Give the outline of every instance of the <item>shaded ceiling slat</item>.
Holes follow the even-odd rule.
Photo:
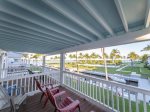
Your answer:
[[[7,36],[3,39],[9,38],[7,37],[11,37],[9,39],[9,41],[16,40],[17,43],[19,43],[21,42],[19,41],[24,42],[27,44],[32,44],[30,45],[34,44],[38,45],[40,47],[41,46],[45,46],[50,47],[56,45],[55,43],[44,43],[42,42],[40,43],[34,40],[30,41],[32,40],[29,41],[28,39],[23,39],[20,37],[11,33],[7,33],[6,35],[6,32],[4,32],[0,31],[1,37],[4,36],[2,37]],[[61,43],[57,44],[59,48],[60,46],[63,47],[61,46],[66,46],[66,44],[62,44]],[[22,37],[26,38],[23,36],[22,36]]]
[[[147,0],[147,4],[146,13],[145,22],[145,26],[146,28],[149,27],[150,23],[150,0]]]
[[[27,12],[23,14],[24,13],[18,12],[17,14],[15,10],[19,10],[18,8],[14,10],[15,9],[9,8],[7,7],[2,5],[1,3],[0,6],[0,11],[7,14],[14,16],[16,16],[18,18],[26,21],[32,23],[32,24],[30,25],[35,24],[38,26],[49,29],[50,30],[52,30],[56,32],[61,33],[65,35],[69,36],[69,37],[77,40],[78,39],[79,41],[83,40],[81,41],[86,42],[88,41],[78,35],[72,32],[70,32],[67,30],[63,28],[59,27],[53,24],[51,26],[50,23],[45,23],[47,22],[42,19],[42,21],[40,17],[39,19],[37,15],[37,18],[33,18],[32,15],[33,14],[27,13]],[[14,18],[10,18],[8,19],[12,19]]]
[[[95,18],[98,23],[104,27],[107,32],[109,32],[110,35],[114,35],[114,33],[110,26],[109,26],[105,20],[102,15],[100,15],[98,11],[93,7],[95,6],[91,6],[93,5],[89,3],[88,0],[78,0],[81,5]]]
[[[59,38],[60,38],[65,41],[69,41],[72,42],[72,40],[77,44],[82,44],[83,42],[82,41],[78,41],[70,38],[70,37],[57,33],[49,30],[49,33],[47,29],[45,32],[44,28],[40,27],[39,27],[35,25],[35,27],[31,27],[34,25],[32,23],[32,26],[30,26],[31,24],[26,22],[26,24],[22,22],[17,21],[13,21],[9,18],[8,20],[8,18],[4,19],[5,18],[0,18],[0,22],[1,21],[3,22],[1,23],[0,24],[4,24],[4,22],[11,26],[11,27],[15,25],[17,29],[19,26],[19,30],[21,30],[21,29],[28,32],[32,33],[36,35],[38,35],[42,37],[49,38],[52,36]]]
[[[21,44],[20,48],[21,46],[23,49],[27,49],[23,47],[26,47],[30,49],[30,46],[32,50],[32,48],[39,49],[57,49],[61,47],[58,47],[57,47],[53,45],[49,45],[49,46],[42,44],[35,43],[24,40],[13,38],[12,34],[11,36],[7,34],[6,36],[6,34],[2,34],[0,33],[1,34],[0,39],[1,42],[5,45],[12,47],[12,46],[16,46],[17,48],[17,45]],[[64,45],[60,46],[63,48],[69,46],[67,45]]]
[[[14,35],[14,37],[19,38],[23,40],[35,41],[36,42],[40,44],[43,43],[44,44],[48,44],[46,45],[51,44],[63,45],[67,43],[62,43],[64,42],[60,43],[62,42],[57,42],[45,40],[41,40],[41,38],[38,38],[38,39],[34,36],[30,36],[32,37],[28,36],[22,34],[16,33],[12,31],[7,29],[6,31],[3,27],[3,30],[0,26],[0,32],[2,32],[6,34]],[[68,43],[68,45],[74,45],[76,44]]]
[[[46,38],[42,36],[34,35],[33,33],[29,33],[24,31],[19,30],[21,29],[12,28],[9,26],[5,26],[0,23],[0,29],[4,31],[11,32],[9,33],[13,32],[11,33],[20,34],[18,35],[22,36],[20,35],[25,36],[32,39],[39,40],[38,42],[54,43],[60,43],[73,45],[71,44],[78,44],[75,42],[69,41],[61,39],[55,39],[55,37],[51,36],[51,38]]]
[[[121,0],[114,0],[115,3],[119,14],[123,24],[125,31],[128,32],[128,24],[125,16],[121,2]]]
[[[30,2],[31,1],[28,2],[27,0],[26,2],[24,1],[21,2],[21,0],[14,0],[12,1],[13,0],[8,1],[22,8],[24,8],[24,9],[29,11],[39,16],[40,17],[41,17],[49,21],[50,22],[52,22],[62,27],[67,29],[68,30],[73,32],[79,35],[83,38],[89,39],[90,40],[94,40],[90,38],[89,37],[87,34],[87,33],[82,34],[84,33],[80,31],[82,30],[80,30],[69,24],[65,24],[63,23],[68,21],[62,21],[64,22],[59,21],[62,20],[60,18],[62,17],[57,18],[59,17],[53,17],[53,15],[49,16],[41,12],[42,10],[39,11],[38,9],[40,8],[36,8],[35,10],[35,7],[31,7]],[[38,0],[34,1],[37,2],[37,1]]]
[[[47,0],[43,0],[43,2],[44,2],[51,7],[52,7],[56,10],[61,13],[65,16],[69,18],[69,19],[73,21],[88,31],[95,35],[99,38],[102,39],[103,37],[101,33],[95,30],[96,29],[92,27],[94,26],[92,26],[84,21],[84,20],[79,17],[78,14],[75,13],[69,9],[67,8],[69,7],[64,6],[60,3],[58,2],[60,1],[54,0],[56,1],[52,0],[54,1]]]

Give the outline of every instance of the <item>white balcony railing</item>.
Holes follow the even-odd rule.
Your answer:
[[[105,80],[91,76],[69,72],[64,71],[63,80],[63,84],[74,91],[75,91],[84,96],[85,96],[86,99],[93,101],[98,105],[100,104],[104,105],[114,111],[121,112],[150,112],[150,90],[146,90],[142,89],[136,87],[123,84],[115,82]]]
[[[52,78],[50,74],[31,74],[27,75],[24,75],[26,76],[22,75],[18,76],[19,75],[14,75],[13,77],[9,77],[1,79],[0,80],[0,84],[3,85],[1,86],[5,88],[8,93],[8,95],[12,96],[16,96],[26,94],[32,95],[33,94],[39,92],[38,88],[37,88],[35,83],[34,78],[35,77],[39,80],[42,85],[44,84],[48,84],[51,83],[55,85],[59,85],[59,81],[58,81],[53,78]]]
[[[109,81],[104,80],[102,79],[87,75],[69,72],[64,71],[63,74],[63,85],[73,91],[80,94],[88,100],[91,101],[97,105],[103,105],[111,110],[121,112],[150,112],[150,90],[146,90],[135,87],[115,82]],[[59,85],[59,83],[60,75],[59,77],[60,71],[57,69],[47,68],[45,73],[34,74],[22,75],[14,75],[6,78],[2,78],[0,79],[0,83],[7,91],[10,96],[13,96],[27,94],[31,95],[39,91],[35,84],[34,77],[35,77],[39,80],[41,84],[53,83],[54,84]]]

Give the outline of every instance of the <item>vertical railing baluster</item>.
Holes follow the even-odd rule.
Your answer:
[[[88,86],[89,88],[88,84],[88,80],[86,78],[86,94],[88,97]]]
[[[92,83],[91,85],[91,79],[90,81],[90,97],[92,97],[91,92],[91,87]]]
[[[80,84],[81,86],[80,78],[79,76],[79,86],[78,84],[79,88],[79,92],[81,92],[81,88]]]
[[[13,94],[13,80],[11,80],[11,90],[10,88],[11,92],[11,97]]]
[[[99,81],[99,98],[100,104],[102,100],[101,99],[101,83]]]
[[[16,79],[16,88],[15,95],[17,96],[18,95],[17,90],[19,89],[18,86],[18,79]]]
[[[114,110],[114,97],[113,93],[114,95],[113,90],[113,86],[111,84],[111,96],[112,104],[111,102],[112,106],[112,110]]]
[[[26,78],[25,76],[24,86],[25,86],[24,91],[26,94],[26,87],[27,89],[26,82]]]
[[[28,93],[30,90],[30,80],[31,78],[29,76],[28,81]]]
[[[36,85],[36,81],[34,79],[34,89],[35,87],[34,91],[38,90],[37,89]],[[36,78],[37,80],[37,77]]]
[[[118,91],[118,87],[116,87],[116,91],[117,103],[117,109],[119,112],[119,97],[120,93]]]
[[[84,95],[84,81],[82,77],[82,92]]]
[[[7,82],[6,89],[8,93],[9,81],[9,79]]]
[[[32,89],[30,90],[34,91],[34,80],[32,76],[32,82],[31,83]]]
[[[107,85],[107,104],[109,107],[109,85]]]
[[[124,94],[124,89],[122,87],[122,102],[123,108],[123,112],[125,112],[125,107]]]
[[[97,89],[97,81],[96,84],[96,92],[95,97],[96,101],[98,101],[97,94],[98,94]]]
[[[22,96],[23,92],[22,94],[22,88],[24,88],[22,84],[22,79],[21,77],[20,84],[21,88],[21,92],[20,92]]]
[[[147,108],[146,101],[146,96],[147,95],[143,94],[143,102],[144,112],[147,112]]]
[[[46,78],[44,74],[44,86],[46,83]]]
[[[102,82],[102,85],[103,97],[102,96],[103,100],[103,104],[105,104],[105,95],[104,91],[105,93],[104,88],[104,84]]]
[[[93,92],[92,97],[94,100],[95,90],[94,92],[95,86],[93,82],[93,79],[92,81],[92,92],[93,90],[92,94]]]
[[[139,104],[138,99],[138,93],[135,94],[136,102],[136,112],[139,112],[139,105],[138,102]]]
[[[131,106],[131,102],[130,91],[128,90],[129,103],[129,112],[132,112]]]

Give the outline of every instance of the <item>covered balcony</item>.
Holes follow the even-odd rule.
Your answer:
[[[13,97],[27,95],[26,102],[25,104],[21,104],[18,109],[19,112],[53,112],[54,108],[50,102],[43,109],[43,102],[39,102],[41,93],[35,83],[34,78],[37,78],[41,84],[46,84],[51,83],[55,86],[58,86],[62,90],[66,91],[67,95],[75,100],[78,99],[80,103],[81,112],[150,112],[150,90],[140,88],[116,82],[109,80],[107,73],[105,75],[106,79],[102,79],[97,77],[87,75],[83,73],[73,72],[67,71],[65,68],[65,54],[74,51],[80,51],[98,48],[102,48],[103,55],[105,46],[106,47],[118,45],[149,40],[150,30],[149,24],[150,24],[150,0],[0,0],[0,48],[6,51],[27,52],[44,54],[43,58],[42,67],[41,66],[42,73],[27,74],[26,69],[21,70],[22,72],[17,72],[18,69],[9,72],[8,68],[2,69],[3,65],[0,65],[1,69],[0,74],[0,83],[2,87],[6,89],[8,95]],[[45,57],[49,55],[54,55],[59,53],[60,57],[60,69],[49,68],[45,64]],[[2,54],[0,59],[5,55],[6,54]],[[0,95],[0,99],[3,99]],[[0,109],[0,111],[4,111]]]

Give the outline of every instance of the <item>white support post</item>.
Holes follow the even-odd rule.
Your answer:
[[[44,54],[42,62],[42,72],[45,72],[45,60],[46,56]]]
[[[105,69],[106,80],[108,80],[108,78],[107,67],[107,63],[105,55],[105,48],[102,48],[103,57],[104,61]]]
[[[64,84],[63,83],[63,72],[65,68],[65,55],[66,54],[62,53],[60,55],[60,85]]]
[[[2,55],[0,55],[0,78],[2,78]]]

